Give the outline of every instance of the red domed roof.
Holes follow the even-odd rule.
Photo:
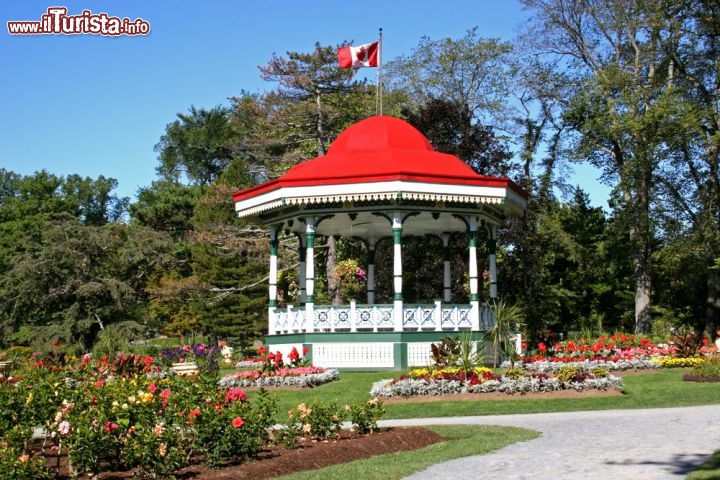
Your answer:
[[[283,176],[260,185],[235,193],[232,198],[237,202],[271,191],[286,187],[295,187],[352,184],[371,182],[404,181],[474,186],[509,187],[526,197],[526,193],[506,178],[490,177],[479,175],[468,165],[455,156],[435,151],[425,136],[410,124],[400,119],[387,116],[372,116],[352,125],[342,132],[331,145],[326,155],[312,159],[294,166]]]
[[[367,153],[401,149],[406,150],[417,150],[434,151],[433,147],[424,135],[407,122],[397,118],[385,116],[374,116],[363,120],[349,127],[339,135],[329,148],[328,155]]]

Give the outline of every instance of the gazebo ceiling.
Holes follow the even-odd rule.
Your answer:
[[[435,151],[428,140],[416,129],[401,119],[385,116],[373,116],[354,124],[341,133],[331,145],[326,155],[296,165],[281,177],[235,193],[233,197],[239,217],[258,215],[263,222],[269,224],[284,223],[285,227],[298,232],[305,231],[298,219],[311,215],[318,218],[317,233],[369,238],[389,235],[389,212],[398,210],[408,212],[403,227],[405,235],[438,234],[447,231],[464,231],[466,226],[461,218],[470,214],[497,223],[502,217],[521,215],[526,206],[528,194],[507,178],[481,176],[457,157]]]

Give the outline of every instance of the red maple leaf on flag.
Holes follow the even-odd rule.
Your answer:
[[[366,50],[364,46],[360,46],[358,50],[357,51],[357,59],[362,62],[366,61],[366,57],[367,55]]]

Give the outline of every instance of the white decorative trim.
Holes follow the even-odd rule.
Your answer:
[[[244,217],[285,205],[304,205],[353,201],[368,201],[391,200],[402,196],[403,199],[500,205],[508,201],[512,208],[524,208],[527,202],[509,187],[421,182],[396,180],[383,182],[355,183],[332,185],[318,185],[295,187],[281,187],[235,203],[235,209],[239,216]]]

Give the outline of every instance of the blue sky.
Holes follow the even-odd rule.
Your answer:
[[[358,2],[269,0],[149,1],[145,0],[101,1],[97,0],[69,1],[0,0],[0,167],[28,176],[42,169],[58,175],[78,174],[95,178],[100,175],[117,178],[119,195],[134,197],[137,189],[148,185],[156,178],[157,154],[153,149],[168,124],[192,105],[205,108],[228,103],[228,99],[244,90],[254,92],[273,88],[273,84],[261,80],[257,66],[266,64],[273,52],[311,51],[316,41],[326,45],[353,39],[356,44],[376,41],[379,27],[383,27],[383,58],[387,60],[410,53],[424,34],[432,39],[462,37],[467,29],[477,26],[481,36],[512,40],[525,16],[516,0],[365,0]],[[6,21],[40,20],[50,6],[66,6],[70,15],[79,15],[84,10],[132,20],[143,18],[152,28],[148,36],[52,35],[9,35]],[[607,190],[598,184],[594,171],[577,168],[576,181],[591,194],[594,205],[605,206]]]

